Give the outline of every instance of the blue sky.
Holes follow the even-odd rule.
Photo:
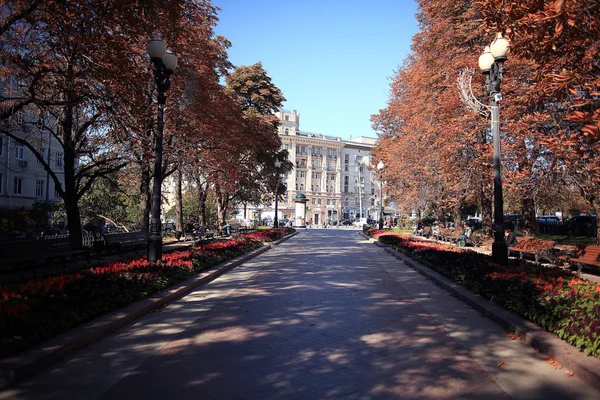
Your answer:
[[[360,136],[377,136],[371,128],[370,116],[385,107],[389,91],[390,79],[409,52],[412,37],[418,30],[416,19],[417,6],[413,0],[375,0],[369,1],[343,0],[214,0],[214,4],[221,8],[216,32],[233,42],[229,52],[230,61],[237,66],[254,64],[260,60],[275,85],[281,89],[287,100],[284,104],[285,109],[295,109],[301,114],[300,130],[348,138]]]

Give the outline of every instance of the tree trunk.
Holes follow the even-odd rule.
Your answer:
[[[453,209],[453,220],[455,229],[459,229],[462,225],[462,221],[461,210],[460,204],[457,204]]]
[[[150,184],[151,178],[150,167],[147,165],[141,165],[141,170],[140,195],[143,207],[142,209],[141,222],[140,220],[141,231],[149,232],[149,224],[151,208],[151,199]]]
[[[70,241],[74,249],[82,247],[82,231],[80,215],[78,204],[78,194],[76,190],[75,173],[75,165],[76,161],[75,146],[73,135],[73,114],[74,110],[72,104],[68,104],[65,109],[65,118],[62,123],[63,133],[63,157],[64,179],[64,189],[63,200],[65,205]]]
[[[590,201],[591,205],[595,215],[597,216],[596,223],[596,245],[600,246],[600,224],[598,220],[598,216],[600,216],[600,199],[596,198],[595,198]]]
[[[524,197],[521,202],[521,212],[523,219],[523,227],[522,234],[524,237],[529,236],[533,236],[537,231],[538,233],[535,208],[535,204],[533,199],[528,197]]]
[[[176,218],[175,216],[176,222],[176,231],[182,232],[184,231],[183,210],[182,184],[182,173],[181,168],[178,168],[176,175]]]

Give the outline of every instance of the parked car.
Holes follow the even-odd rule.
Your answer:
[[[537,219],[538,224],[555,223],[559,223],[561,222],[559,217],[552,215],[541,215],[543,216],[538,216]]]
[[[364,228],[362,227],[365,225],[369,225],[368,221],[371,219],[364,218],[360,218],[360,219],[355,220],[352,225],[356,227]]]
[[[481,218],[477,217],[470,217],[472,218],[468,218],[466,222],[466,225],[472,228],[472,230],[480,230],[482,227],[482,222]]]
[[[595,236],[597,229],[597,216],[593,215],[580,215],[570,218],[567,223],[569,234],[573,236]]]
[[[348,226],[353,225],[353,220],[348,219],[344,219],[339,223],[344,226]]]

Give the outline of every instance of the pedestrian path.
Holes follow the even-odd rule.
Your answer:
[[[599,399],[599,393],[577,379],[555,369],[542,357],[520,342],[510,340],[499,327],[362,237],[355,231],[330,229],[305,231],[156,313],[147,315],[34,379],[0,395],[0,399],[317,399],[325,398],[363,399]]]

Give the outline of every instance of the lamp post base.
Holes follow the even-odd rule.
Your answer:
[[[148,260],[151,262],[159,261],[162,257],[162,238],[159,233],[159,235],[151,234],[149,238],[148,245]]]
[[[506,241],[502,240],[495,240],[492,244],[492,261],[497,264],[505,267],[508,263],[508,247]]]

